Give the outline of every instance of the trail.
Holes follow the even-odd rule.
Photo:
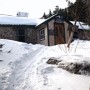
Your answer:
[[[10,67],[10,72],[12,71],[11,75],[9,72],[9,71],[4,73],[2,76],[3,76],[2,79],[3,77],[2,84],[0,84],[1,85],[3,86],[0,88],[0,90],[35,90],[33,84],[34,86],[33,82],[30,82],[34,80],[35,80],[36,66],[37,63],[40,58],[40,56],[44,51],[46,48],[47,47],[41,47],[37,49],[32,52],[30,52],[28,53],[23,55],[23,57],[22,57],[18,60],[17,60],[14,62],[9,63]]]

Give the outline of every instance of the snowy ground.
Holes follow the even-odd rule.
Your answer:
[[[78,40],[73,42],[69,50],[66,47],[66,45],[47,46],[39,45],[35,45],[23,43],[18,42],[9,40],[0,39],[0,44],[3,44],[3,46],[4,47],[0,48],[0,90],[90,90],[90,76],[86,75],[83,75],[73,74],[67,71],[60,68],[59,69],[57,65],[51,65],[46,63],[48,59],[53,58],[57,58],[55,59],[61,60],[66,63],[71,62],[78,62],[76,63],[85,62],[90,62],[90,41],[82,41]]]

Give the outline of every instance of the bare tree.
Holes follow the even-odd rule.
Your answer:
[[[76,0],[76,1],[74,5],[74,12],[72,9],[71,12],[72,14],[75,22],[72,30],[68,41],[67,46],[69,48],[72,40],[73,38],[74,33],[76,30],[76,24],[79,18],[82,13],[82,11],[86,9],[86,5],[82,5],[82,6],[81,8],[79,0]],[[65,0],[68,1],[69,5],[71,5],[70,2],[70,0]],[[83,1],[82,0],[82,2],[83,2]]]

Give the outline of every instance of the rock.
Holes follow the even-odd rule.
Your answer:
[[[0,44],[0,48],[2,48],[4,44]]]
[[[56,64],[56,65],[61,61],[59,61],[55,59],[50,58],[46,63],[51,64]]]

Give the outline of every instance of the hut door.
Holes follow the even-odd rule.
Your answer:
[[[25,29],[18,29],[18,40],[22,42],[25,42]]]

